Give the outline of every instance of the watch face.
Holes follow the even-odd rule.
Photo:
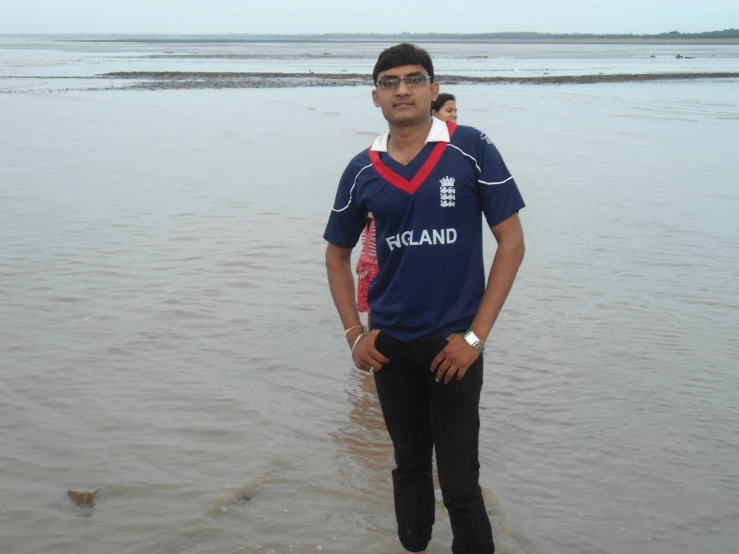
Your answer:
[[[483,345],[481,345],[479,340],[472,330],[465,333],[464,337],[466,341],[472,347],[480,353],[483,353],[484,349]]]
[[[465,339],[470,345],[474,346],[478,344],[479,344],[479,340],[476,336],[472,331],[468,331],[465,335]]]

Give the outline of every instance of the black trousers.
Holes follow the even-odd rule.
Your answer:
[[[385,422],[394,446],[396,466],[392,473],[396,516],[400,541],[406,550],[417,553],[425,550],[431,538],[435,515],[435,500],[432,470],[432,455],[435,448],[438,472],[444,504],[449,514],[454,537],[452,548],[454,554],[491,554],[495,551],[490,523],[479,484],[478,444],[480,423],[479,416],[479,402],[483,379],[483,361],[481,355],[470,368],[462,380],[453,379],[449,384],[437,383],[430,369],[432,361],[448,342],[444,338],[405,343],[380,332],[375,347],[391,361],[380,371],[375,373],[376,386]]]

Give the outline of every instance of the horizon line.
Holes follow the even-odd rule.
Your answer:
[[[656,33],[613,32],[609,33],[573,32],[502,31],[492,32],[465,32],[461,33],[439,32],[411,32],[407,31],[395,33],[361,32],[288,33],[189,32],[20,32],[6,33],[0,32],[0,36],[168,36],[190,36],[197,37],[216,36],[278,38],[301,37],[369,37],[384,38],[417,37],[442,38],[446,37],[471,38],[506,38],[525,37],[532,38],[536,37],[549,38],[557,37],[574,38],[580,37],[591,38],[645,38],[649,37],[662,38],[685,36],[703,36],[724,34],[737,35],[729,38],[739,38],[739,28],[732,28],[718,30],[691,32],[684,32],[675,30]]]

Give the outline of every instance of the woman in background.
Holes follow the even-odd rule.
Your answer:
[[[375,224],[371,211],[367,218],[367,223],[360,239],[363,246],[357,265],[356,272],[358,276],[357,297],[357,305],[359,313],[368,313],[368,320],[367,327],[370,328],[370,309],[368,303],[368,292],[370,284],[379,271],[376,252],[375,231]]]
[[[432,103],[431,114],[432,115],[443,121],[451,120],[457,122],[457,111],[456,98],[451,94],[443,93],[438,95],[437,99]]]

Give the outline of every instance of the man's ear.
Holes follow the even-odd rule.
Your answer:
[[[439,92],[440,86],[438,82],[433,82],[431,85],[432,101],[436,100],[439,94]]]
[[[380,105],[376,88],[375,90],[372,90],[372,97],[374,105],[379,108],[381,106]]]

